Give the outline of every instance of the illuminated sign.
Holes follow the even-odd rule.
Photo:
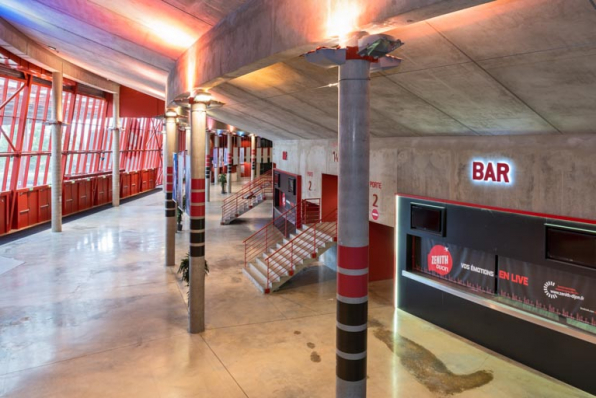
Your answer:
[[[513,185],[513,170],[514,168],[512,163],[508,161],[493,161],[473,160],[470,169],[472,182],[477,183],[481,183],[503,185]]]

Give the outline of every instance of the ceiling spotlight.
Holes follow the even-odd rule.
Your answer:
[[[207,103],[211,101],[212,99],[212,95],[206,91],[202,90],[194,90],[191,95],[191,98],[192,96],[194,102],[200,102]]]
[[[58,52],[57,48],[53,46],[48,45],[47,48],[52,51]]]

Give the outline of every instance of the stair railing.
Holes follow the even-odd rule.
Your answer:
[[[333,241],[337,241],[337,208],[324,217],[322,217],[280,248],[268,256],[265,260],[267,267],[267,280],[266,293],[270,293],[270,289],[274,275],[281,275],[286,272],[290,275],[293,275],[296,263],[309,257],[316,258],[317,250],[330,240],[326,237],[331,237]]]
[[[302,220],[302,225],[308,225],[319,222],[320,218],[321,204],[321,198],[311,198],[309,199],[304,199],[302,202],[302,210],[301,214]]]
[[[240,207],[246,204],[251,206],[255,198],[261,194],[266,195],[267,193],[271,194],[273,190],[272,171],[270,170],[252,181],[246,184],[237,192],[231,196],[225,199],[222,205],[222,224],[228,216],[238,216]]]
[[[287,238],[292,231],[295,224],[291,224],[292,220],[295,220],[297,211],[296,204],[294,206],[271,221],[259,230],[243,241],[245,248],[245,259],[244,266],[247,267],[250,262],[263,253],[285,238]]]

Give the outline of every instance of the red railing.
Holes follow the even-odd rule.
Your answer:
[[[254,199],[262,194],[264,195],[273,193],[272,171],[271,170],[245,185],[240,190],[230,197],[225,199],[222,205],[222,223],[227,219],[233,218],[238,216],[241,208],[245,207],[245,205],[252,206]]]
[[[296,230],[295,224],[297,208],[294,206],[267,224],[248,238],[243,241],[245,248],[245,268],[253,260],[261,254],[265,252],[287,237]]]
[[[273,280],[286,274],[293,275],[295,268],[295,264],[309,257],[315,258],[318,249],[331,241],[337,241],[337,209],[323,217],[319,218],[317,221],[280,248],[268,256],[265,260],[267,267],[267,285],[265,289],[267,294],[270,290]]]
[[[309,199],[304,199],[302,202],[302,210],[301,214],[302,220],[301,220],[303,225],[309,225],[320,221],[321,199],[319,198],[313,198]]]

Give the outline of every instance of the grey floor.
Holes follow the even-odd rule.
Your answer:
[[[187,334],[185,291],[174,270],[163,268],[163,196],[162,192],[65,224],[63,234],[43,232],[0,246],[0,397],[164,397],[333,397],[335,377],[335,275],[323,266],[309,268],[278,293],[263,295],[242,275],[243,249],[242,240],[266,223],[272,211],[268,201],[229,226],[219,226],[221,195],[214,193],[212,202],[208,204],[207,257],[211,270],[206,282],[207,310],[207,331],[199,335]],[[414,317],[393,308],[392,281],[371,283],[368,358],[368,397],[586,397],[591,396],[510,361]],[[187,231],[177,234],[177,260],[186,253]]]

